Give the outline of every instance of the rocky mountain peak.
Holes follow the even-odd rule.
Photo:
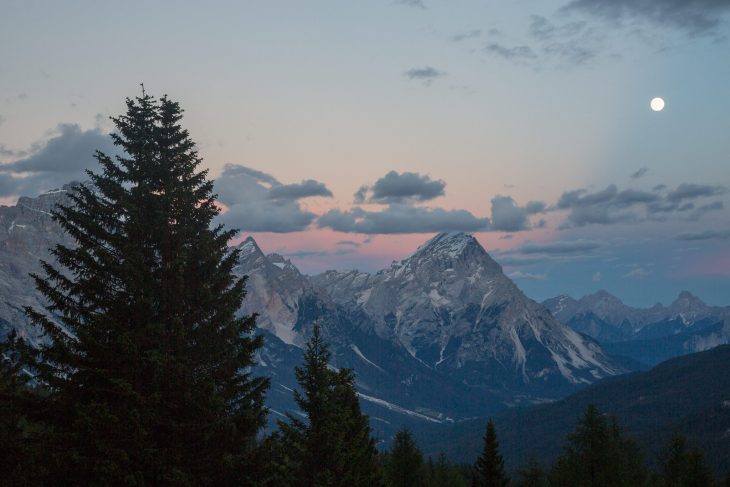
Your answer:
[[[462,271],[467,270],[477,272],[483,277],[503,273],[500,265],[492,259],[478,241],[471,234],[460,233],[440,233],[422,245],[410,256],[399,262],[395,262],[386,272],[394,272],[399,275],[404,272],[431,273],[438,271],[442,272],[453,269]]]
[[[699,298],[688,291],[682,290],[671,306],[673,308],[679,308],[689,310],[693,310],[700,309],[706,307],[706,304]]]

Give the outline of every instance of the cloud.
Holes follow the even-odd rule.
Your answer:
[[[547,280],[547,274],[543,273],[533,273],[527,272],[517,271],[507,275],[510,279],[539,280]]]
[[[272,187],[269,193],[269,197],[273,199],[284,200],[293,200],[316,196],[325,197],[333,197],[332,192],[323,183],[310,179],[297,184],[293,184],[277,186]]]
[[[576,240],[574,241],[557,241],[548,243],[540,244],[529,243],[509,251],[510,253],[531,254],[563,255],[589,252],[603,247],[602,243],[586,240]]]
[[[598,271],[593,274],[592,279],[593,282],[600,282],[602,279],[602,273],[599,271]]]
[[[556,25],[545,17],[538,15],[532,15],[529,30],[530,35],[536,39],[545,41],[557,38],[571,37],[577,35],[585,28],[587,23],[584,21],[578,21],[568,22],[561,25]]]
[[[508,47],[499,43],[490,43],[485,46],[484,50],[489,53],[493,54],[508,60],[530,60],[538,58],[533,49],[526,45]]]
[[[648,271],[641,267],[637,267],[623,275],[624,278],[637,279],[642,279],[649,276],[652,272]]]
[[[109,155],[119,154],[119,149],[113,145],[111,137],[98,129],[84,131],[77,124],[62,124],[57,126],[53,134],[47,141],[34,144],[30,149],[23,151],[10,151],[3,148],[2,155],[22,157],[0,165],[0,196],[36,195],[48,190],[61,187],[71,181],[88,179],[85,170],[98,167],[94,155],[97,149]]]
[[[351,254],[355,251],[352,249],[337,249],[333,251],[313,250],[301,250],[289,253],[284,254],[285,257],[294,258],[321,257],[324,257],[334,255],[346,255]]]
[[[491,230],[510,232],[526,230],[530,229],[529,216],[544,211],[546,207],[545,203],[538,201],[531,201],[524,207],[517,206],[512,198],[508,196],[496,195],[491,201],[491,213],[492,221]]]
[[[709,212],[722,210],[726,207],[722,201],[716,201],[714,202],[697,207],[692,213],[690,217],[691,220],[695,220],[699,219]]]
[[[674,190],[669,192],[667,196],[667,201],[674,203],[678,203],[684,200],[704,197],[721,195],[727,193],[728,189],[727,187],[718,185],[710,185],[687,183],[682,183]]]
[[[443,195],[446,184],[443,180],[432,180],[429,176],[411,172],[405,172],[400,174],[395,171],[390,171],[383,177],[379,179],[371,186],[362,186],[355,194],[355,203],[361,203],[366,202],[387,204],[421,202],[431,200]]]
[[[6,119],[4,116],[0,115],[0,126],[1,126],[5,123]]]
[[[442,77],[446,75],[446,73],[438,70],[430,66],[427,66],[419,68],[413,68],[405,72],[404,74],[408,79],[422,81],[425,85],[429,85],[436,79]]]
[[[633,24],[637,22],[647,22],[655,25],[674,28],[693,36],[713,33],[714,29],[723,21],[730,8],[730,0],[573,0],[561,9],[564,12],[578,12],[588,14],[598,18],[613,22]]]
[[[480,37],[482,33],[482,29],[475,29],[470,31],[454,35],[449,39],[453,42],[461,42],[470,39]]]
[[[644,167],[643,167],[631,174],[631,178],[634,179],[638,179],[642,177],[648,172],[648,168]]]
[[[396,2],[397,4],[412,7],[423,9],[427,8],[423,0],[397,0]]]
[[[323,184],[310,180],[297,184],[284,185],[271,175],[245,166],[228,164],[224,168],[223,172],[215,181],[215,190],[218,195],[218,200],[229,209],[218,217],[218,222],[237,229],[252,232],[269,232],[284,233],[305,230],[315,219],[317,215],[302,208],[298,199],[311,196],[326,196],[329,192]]]
[[[611,184],[604,190],[593,193],[587,193],[587,191],[583,189],[579,189],[566,192],[562,194],[558,202],[557,207],[563,209],[581,207],[585,207],[608,202],[614,198],[618,192],[617,186]]]
[[[610,224],[640,222],[648,219],[659,220],[665,218],[662,214],[683,213],[693,210],[692,218],[699,218],[708,212],[724,209],[724,203],[719,201],[697,207],[690,200],[725,194],[729,190],[724,186],[718,186],[682,183],[675,189],[663,195],[666,185],[654,186],[654,192],[630,189],[620,191],[614,183],[599,191],[587,192],[584,188],[563,192],[554,209],[566,209],[570,211],[566,220],[560,227],[562,229],[593,224]]]
[[[362,246],[361,242],[357,242],[352,240],[341,240],[335,243],[338,245],[347,246],[355,247],[353,248],[358,248]]]
[[[336,231],[348,233],[377,234],[392,234],[435,233],[449,231],[475,232],[488,230],[489,220],[485,218],[479,218],[465,210],[446,210],[439,208],[428,208],[394,204],[378,212],[369,212],[357,207],[348,211],[332,210],[321,216],[316,224],[321,228],[329,228]]]
[[[680,240],[694,241],[703,240],[711,240],[713,239],[726,240],[730,239],[730,229],[726,230],[716,230],[708,230],[696,233],[688,233],[680,234],[677,238]]]

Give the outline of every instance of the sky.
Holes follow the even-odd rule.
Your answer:
[[[406,256],[438,231],[472,232],[529,297],[540,300],[564,293],[578,297],[604,288],[632,305],[668,304],[685,288],[712,304],[730,305],[730,61],[730,0],[524,0],[218,1],[206,2],[0,1],[0,204],[13,205],[19,195],[33,196],[83,177],[83,169],[94,168],[93,151],[113,152],[110,117],[124,112],[124,98],[139,95],[142,81],[148,94],[170,96],[185,108],[185,122],[213,179],[224,211],[219,221],[254,236],[264,251],[284,254],[306,273],[355,268],[372,272]],[[649,101],[660,96],[667,102],[661,113],[650,110]]]

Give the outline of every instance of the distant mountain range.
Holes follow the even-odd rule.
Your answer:
[[[359,393],[364,407],[384,436],[404,423],[445,423],[494,412],[506,407],[554,400],[600,379],[627,372],[623,363],[608,356],[597,342],[561,323],[542,305],[527,298],[504,273],[473,236],[461,233],[437,235],[408,257],[376,273],[330,271],[313,277],[303,275],[290,261],[277,254],[265,255],[251,237],[239,244],[241,255],[235,273],[248,276],[247,295],[240,313],[259,313],[258,330],[265,335],[265,348],[260,352],[258,372],[272,377],[272,389],[268,396],[273,418],[295,408],[290,396],[294,385],[293,367],[301,361],[302,349],[314,321],[319,321],[331,345],[335,367],[352,367],[357,372]],[[33,198],[21,198],[16,206],[0,208],[0,336],[14,328],[36,344],[41,339],[22,314],[22,305],[43,306],[27,273],[39,271],[38,258],[49,258],[48,248],[68,239],[51,220],[49,211],[56,203],[66,201],[68,187]]]
[[[525,464],[532,455],[545,464],[551,463],[561,453],[567,434],[575,429],[578,419],[588,405],[595,404],[602,412],[615,416],[624,433],[638,441],[648,462],[654,462],[660,450],[675,432],[685,436],[693,446],[700,447],[718,475],[730,472],[730,345],[723,345],[710,350],[669,360],[646,372],[633,373],[605,379],[561,400],[549,404],[506,410],[494,417],[501,448],[509,467],[514,468]],[[425,425],[416,430],[416,437],[426,453],[434,455],[443,450],[451,459],[472,463],[481,448],[485,417],[449,425]]]
[[[265,348],[259,352],[257,373],[273,378],[267,400],[272,421],[297,408],[291,397],[296,384],[292,369],[302,361],[302,348],[317,320],[331,345],[334,366],[354,368],[364,411],[371,416],[373,429],[383,439],[405,424],[418,431],[429,425],[465,429],[469,418],[495,414],[511,406],[526,406],[558,400],[595,382],[629,371],[624,356],[649,366],[668,357],[703,350],[728,341],[730,309],[708,306],[686,291],[671,305],[640,309],[627,306],[604,291],[576,300],[563,295],[540,304],[526,297],[504,273],[473,236],[457,233],[437,235],[409,256],[376,273],[330,271],[314,276],[303,275],[290,261],[278,254],[265,254],[251,237],[239,244],[240,258],[234,273],[248,276],[246,297],[240,313],[258,313],[258,332],[265,336]],[[35,345],[44,339],[28,323],[22,309],[26,304],[41,309],[43,302],[27,273],[40,271],[39,258],[51,259],[48,249],[59,242],[72,243],[49,216],[55,204],[67,201],[68,186],[33,198],[21,198],[14,207],[0,207],[0,338],[14,328]],[[668,396],[687,394],[668,383],[656,382],[655,396],[665,398],[653,405],[659,409],[671,404],[690,416],[696,410]],[[553,403],[550,415],[576,415],[579,408],[569,401]],[[621,387],[637,388],[642,384],[609,380],[600,385],[625,384],[614,391],[619,398]],[[721,367],[697,372],[697,379],[724,373]],[[583,403],[605,389],[593,389],[576,395]],[[568,429],[575,417],[558,421],[544,419]],[[508,449],[511,434],[504,429]],[[481,432],[481,425],[470,426]]]
[[[718,345],[730,343],[730,307],[709,306],[687,291],[682,291],[674,302],[667,306],[658,303],[650,308],[636,308],[625,305],[620,299],[603,290],[576,300],[564,295],[542,302],[555,317],[577,331],[596,339],[609,354],[631,358],[649,367],[669,358],[709,349]]]

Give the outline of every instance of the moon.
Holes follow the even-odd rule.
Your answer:
[[[665,106],[665,100],[660,97],[654,97],[650,102],[650,107],[653,111],[658,112],[663,110]]]

